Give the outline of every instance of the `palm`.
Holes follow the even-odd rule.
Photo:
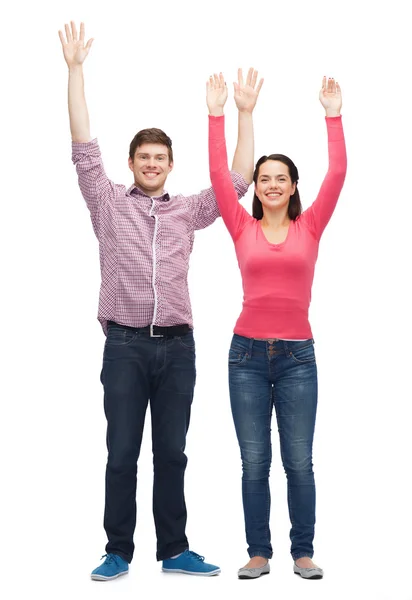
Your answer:
[[[236,105],[239,110],[253,110],[256,103],[258,94],[256,92],[251,86],[246,85],[242,86],[238,86],[235,90],[235,94],[234,97]]]
[[[235,90],[234,97],[236,105],[239,111],[243,111],[252,112],[255,106],[261,88],[263,83],[263,79],[261,79],[257,87],[255,89],[258,72],[251,68],[248,73],[246,83],[245,85],[243,81],[242,69],[238,69],[238,83],[234,83]]]
[[[63,52],[66,62],[72,64],[82,64],[86,57],[88,52],[85,48],[83,43],[79,41],[73,42],[66,44],[63,48]]]
[[[77,31],[74,22],[71,22],[71,30],[68,25],[65,25],[66,39],[61,31],[59,31],[59,35],[62,45],[64,57],[68,66],[81,65],[84,61],[88,54],[93,41],[91,38],[85,46],[84,41],[85,32],[83,23],[81,23],[80,30],[80,36],[77,35]]]
[[[227,87],[222,74],[218,75],[214,74],[216,75],[210,77],[207,83],[207,97],[206,95],[208,109],[211,113],[218,109],[223,109],[224,106],[227,99],[228,93]]]
[[[341,90],[339,84],[333,79],[329,78],[327,81],[325,76],[322,82],[322,86],[319,94],[319,98],[322,105],[326,110],[332,110],[338,112],[340,112],[342,105],[342,99]]]

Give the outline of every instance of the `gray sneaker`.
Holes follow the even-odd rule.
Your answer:
[[[322,579],[324,574],[322,569],[320,567],[310,568],[301,568],[296,565],[296,563],[294,563],[294,573],[301,576],[302,578],[309,579]]]
[[[258,578],[262,575],[269,574],[270,570],[269,561],[263,567],[259,568],[243,568],[239,569],[238,574],[238,579],[253,579]]]

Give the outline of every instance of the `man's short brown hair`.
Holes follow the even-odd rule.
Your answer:
[[[156,128],[148,128],[150,129],[145,129],[138,132],[133,139],[130,144],[129,156],[133,162],[135,154],[137,148],[147,143],[165,145],[168,149],[169,163],[173,162],[172,140],[161,130]]]

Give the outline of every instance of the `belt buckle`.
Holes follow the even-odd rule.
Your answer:
[[[153,333],[153,329],[154,325],[152,323],[150,326],[150,337],[160,337],[158,338],[165,337],[161,334],[155,334]]]

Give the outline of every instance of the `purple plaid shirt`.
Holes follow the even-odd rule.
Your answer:
[[[98,318],[106,335],[108,320],[134,327],[144,327],[151,324],[162,326],[169,326],[186,323],[193,327],[187,277],[195,230],[204,228],[213,223],[220,214],[212,187],[192,196],[170,196],[165,192],[161,197],[149,197],[133,185],[128,190],[122,185],[113,183],[105,173],[97,140],[86,143],[72,143],[72,158],[77,170],[80,189],[89,209],[94,230],[99,242],[100,263],[102,280],[100,292]],[[247,192],[248,185],[240,174],[231,173],[239,199]]]

